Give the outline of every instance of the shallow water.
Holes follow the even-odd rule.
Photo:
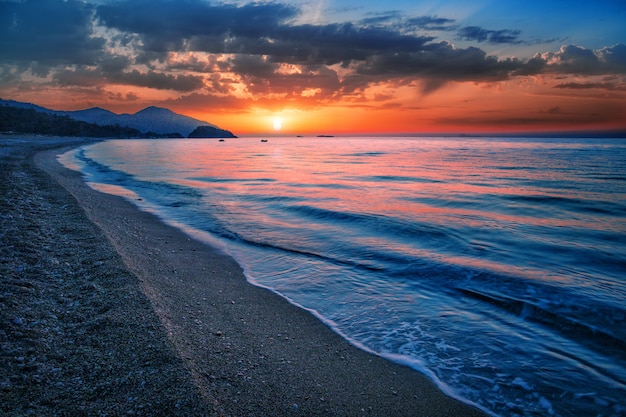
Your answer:
[[[263,144],[258,137],[227,140],[115,140],[85,146],[62,156],[63,163],[84,173],[88,182],[100,190],[124,196],[198,238],[225,249],[239,261],[251,282],[267,287],[312,312],[354,344],[425,373],[449,393],[501,416],[533,416],[626,415],[626,205],[626,140],[430,138],[273,138]]]

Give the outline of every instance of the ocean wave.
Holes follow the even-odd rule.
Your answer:
[[[532,208],[545,207],[556,208],[560,210],[566,210],[572,212],[587,212],[595,214],[620,215],[626,214],[626,205],[615,202],[603,200],[595,200],[549,195],[531,195],[503,195],[499,198],[509,201],[526,203]]]
[[[442,183],[443,181],[430,178],[416,177],[411,176],[391,175],[367,175],[369,176],[349,177],[346,179],[352,179],[358,181],[372,182],[391,183],[432,183],[436,184],[438,183]]]
[[[194,143],[214,158],[190,161],[188,149],[178,141],[136,142],[136,155],[122,150],[120,141],[89,146],[77,152],[83,172],[94,180],[128,189],[164,219],[220,241],[241,262],[251,280],[278,293],[314,313],[354,344],[424,372],[448,391],[501,415],[572,415],[572,409],[588,415],[618,415],[626,384],[626,310],[624,306],[626,254],[621,244],[626,233],[623,173],[626,148],[595,149],[598,142],[501,140],[345,140],[328,149],[307,142],[275,139],[262,155],[243,138],[225,149],[207,141]],[[160,157],[157,163],[146,156],[146,150]],[[177,151],[187,156],[176,162]]]
[[[595,350],[605,355],[615,356],[621,360],[626,360],[626,331],[614,327],[625,316],[626,310],[607,309],[587,299],[580,299],[570,298],[567,305],[555,305],[554,299],[545,298],[533,301],[491,292],[482,289],[458,287],[456,288],[464,295],[487,303],[525,320],[529,320],[547,327],[578,343],[582,343]],[[596,316],[602,317],[604,323],[590,322],[588,315],[591,311]],[[621,383],[626,383],[626,380],[620,380],[620,376],[612,374],[612,378]],[[578,312],[577,317],[571,314]],[[582,304],[585,308],[579,308]],[[553,295],[557,294],[556,290]]]
[[[267,183],[277,181],[272,178],[241,178],[219,177],[215,177],[199,176],[197,177],[189,177],[188,179],[192,180],[205,182],[210,183],[222,183],[220,182],[229,183],[251,183],[256,182]]]

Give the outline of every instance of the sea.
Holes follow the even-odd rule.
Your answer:
[[[267,288],[306,310],[354,345],[425,374],[447,394],[477,406],[494,416],[626,416],[626,139],[463,137],[275,137],[225,139],[110,140],[80,147],[59,157],[67,167],[81,172],[89,185],[103,192],[120,195],[194,237],[230,254],[240,263],[250,283]]]

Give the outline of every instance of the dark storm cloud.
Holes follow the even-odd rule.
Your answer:
[[[608,74],[626,74],[626,44],[619,44],[596,51],[573,45],[562,46],[558,52],[554,53],[548,53],[536,56],[532,59],[543,62],[544,72],[548,72],[570,74],[595,75]]]
[[[407,18],[404,13],[397,11],[392,11],[363,19],[358,22],[360,26],[383,26],[394,27],[399,30],[417,29],[431,31],[450,31],[456,28],[454,19],[441,18],[436,16],[422,16]]]
[[[481,49],[473,47],[462,49],[458,49],[448,42],[440,42],[442,43],[426,45],[421,51],[410,53],[388,53],[376,55],[369,58],[357,67],[357,72],[362,75],[393,76],[425,76],[431,78],[453,80],[501,80],[507,78],[511,72],[524,66],[523,62],[516,60],[499,60],[495,57],[489,56]]]
[[[100,71],[90,70],[81,68],[73,70],[66,69],[57,71],[53,76],[53,81],[62,86],[78,86],[82,87],[97,86],[101,86],[105,83],[105,79]]]
[[[74,0],[63,1],[53,0],[26,0],[21,2],[5,1],[0,2],[0,58],[3,63],[9,63],[21,66],[36,62],[40,72],[46,72],[48,67],[61,64],[89,65],[95,63],[104,50],[105,39],[93,35],[91,23],[95,8],[88,3]]]
[[[600,58],[591,50],[577,46],[571,45],[561,47],[561,50],[557,53],[547,55],[546,60],[554,62],[553,67],[558,68],[562,71],[572,73],[587,73],[595,71],[600,65]]]
[[[204,86],[203,78],[198,76],[184,75],[175,75],[161,73],[153,71],[143,72],[136,70],[125,72],[118,72],[106,73],[99,70],[83,69],[72,70],[61,70],[56,72],[53,77],[54,81],[63,86],[92,86],[103,85],[109,82],[125,85],[130,85],[165,90],[172,90],[184,92],[194,91],[200,89]]]
[[[587,82],[583,83],[575,82],[556,84],[553,88],[566,89],[581,90],[598,89],[602,89],[614,91],[619,90],[625,90],[625,87],[620,87],[619,83],[607,82]]]
[[[301,11],[294,6],[277,3],[220,4],[197,0],[126,0],[95,4],[74,0],[34,0],[14,1],[0,0],[0,63],[3,83],[12,81],[8,67],[29,68],[36,75],[50,75],[59,85],[103,86],[106,82],[188,92],[206,89],[222,93],[228,90],[229,80],[219,77],[221,73],[232,72],[241,76],[255,92],[287,92],[291,89],[321,89],[319,96],[356,92],[375,82],[392,80],[400,84],[420,80],[424,92],[431,92],[450,81],[498,81],[513,77],[546,73],[595,75],[615,73],[626,74],[626,45],[618,45],[595,51],[578,46],[565,46],[556,52],[538,54],[530,60],[499,59],[476,47],[458,48],[448,42],[439,42],[429,33],[458,31],[458,36],[467,41],[506,44],[520,43],[520,30],[489,30],[478,26],[456,27],[455,20],[434,16],[405,17],[394,11],[370,17],[357,23],[297,24]],[[280,64],[300,65],[298,74],[280,74]],[[193,56],[185,56],[184,52],[205,52],[210,56],[203,60]],[[330,65],[340,64],[346,72],[340,79]],[[233,54],[227,61],[210,55]],[[179,58],[171,59],[170,52],[181,53]],[[194,71],[203,75],[185,75],[184,71]]]
[[[386,52],[412,52],[421,50],[427,43],[432,41],[434,37],[404,35],[393,30],[382,28],[362,28],[349,23],[342,24],[289,26],[282,27],[275,33],[280,39],[289,43],[292,51],[296,52],[296,56],[282,55],[286,62],[310,64],[314,65],[321,64],[329,65],[341,63],[347,63],[354,60],[358,61],[367,59],[370,55]],[[303,56],[299,51],[307,51],[305,59],[297,58]]]
[[[425,44],[420,51],[407,53],[384,53],[372,55],[355,66],[357,74],[377,78],[408,78],[413,77],[422,81],[423,92],[428,93],[434,91],[449,81],[501,81],[517,76],[548,74],[603,75],[612,74],[626,74],[626,45],[620,44],[604,48],[596,51],[573,45],[565,45],[557,52],[538,54],[529,60],[503,59],[488,55],[482,50],[476,47],[458,48],[447,42]],[[357,78],[361,83],[372,82],[368,79]]]
[[[407,25],[416,27],[425,30],[446,31],[452,30],[456,27],[452,24],[456,21],[452,19],[440,18],[435,16],[421,16],[419,17],[411,18],[406,21]]]
[[[610,67],[614,68],[618,72],[624,72],[626,68],[626,44],[618,44],[611,47],[604,48],[599,51],[599,55],[602,60]]]
[[[325,66],[308,66],[301,68],[298,72],[285,74],[276,71],[278,65],[260,56],[246,55],[237,55],[228,61],[229,70],[238,73],[246,82],[248,90],[252,93],[265,93],[269,91],[278,94],[282,94],[286,98],[301,97],[301,92],[308,89],[314,89],[318,91],[317,99],[331,96],[342,88],[336,73]]]
[[[197,108],[210,109],[212,113],[229,112],[234,109],[241,110],[247,109],[251,103],[248,100],[235,97],[231,95],[224,96],[222,95],[207,94],[191,93],[191,94],[172,99],[166,100],[160,103],[168,108],[191,109],[199,109]]]
[[[397,21],[402,18],[402,14],[398,11],[389,11],[389,12],[377,14],[360,20],[358,25],[365,26],[377,26],[386,25]]]
[[[509,73],[524,68],[521,62],[508,60],[500,61],[477,48],[457,49],[445,42],[432,44],[434,37],[406,33],[392,26],[375,26],[396,18],[397,14],[392,12],[367,19],[368,26],[358,26],[352,23],[342,23],[318,25],[292,23],[298,15],[298,10],[278,3],[250,4],[240,7],[229,5],[218,6],[188,0],[181,2],[165,1],[148,4],[144,1],[126,1],[100,6],[97,14],[104,24],[122,31],[136,33],[141,39],[145,50],[156,53],[180,49],[213,53],[229,53],[242,55],[231,62],[231,70],[246,76],[263,74],[268,78],[276,68],[271,63],[286,63],[310,66],[341,64],[347,66],[354,62],[359,75],[396,77],[415,76],[430,76],[430,85],[440,85],[442,80],[500,80],[506,78]],[[450,29],[455,20],[430,16],[410,18],[404,23],[415,28],[437,30]],[[507,36],[517,35],[515,31],[491,31],[484,36],[493,41],[503,42]],[[252,56],[267,56],[267,59],[257,59]]]
[[[508,43],[511,44],[521,43],[518,38],[522,31],[509,29],[499,30],[490,30],[477,26],[468,26],[459,29],[458,34],[459,38],[463,40],[469,41],[484,42],[500,44]]]
[[[258,77],[269,77],[276,71],[277,64],[268,61],[261,56],[249,55],[239,55],[230,60],[231,65],[231,70],[239,74],[248,75]]]
[[[121,72],[130,66],[132,62],[130,58],[125,56],[119,55],[106,55],[101,58],[99,62],[100,68],[103,73],[116,73]]]
[[[116,73],[108,77],[109,80],[116,83],[147,87],[158,89],[182,91],[187,92],[200,89],[204,86],[203,77],[187,75],[172,75],[151,71],[144,73],[135,70],[128,72]]]
[[[104,24],[119,30],[139,34],[145,50],[158,53],[182,49],[212,53],[231,53],[257,55],[271,55],[274,61],[301,64],[324,64],[329,65],[352,60],[361,60],[375,52],[385,51],[417,51],[426,43],[432,41],[432,37],[403,35],[397,31],[379,27],[362,27],[349,23],[318,25],[294,25],[289,22],[298,16],[299,11],[292,7],[275,3],[263,4],[254,3],[239,7],[228,5],[214,6],[208,3],[188,1],[165,1],[161,2],[127,1],[100,6],[97,14]]]
[[[232,5],[214,5],[210,3],[191,0],[163,1],[127,0],[98,6],[98,18],[107,26],[126,32],[139,34],[144,42],[144,47],[148,50],[159,52],[182,49],[183,41],[191,41],[196,45],[202,45],[202,50],[215,53],[236,52],[230,45],[233,38],[260,39],[269,36],[288,20],[297,17],[298,10],[287,5],[251,3],[240,7]]]
[[[448,125],[475,126],[493,125],[491,126],[538,126],[545,125],[546,127],[553,126],[556,119],[564,125],[577,126],[588,124],[592,126],[605,122],[613,122],[616,120],[620,120],[623,114],[623,106],[608,102],[603,104],[599,104],[595,107],[589,109],[584,107],[579,108],[573,107],[571,111],[565,112],[558,106],[550,108],[546,110],[535,111],[531,110],[516,117],[512,117],[501,115],[497,112],[489,112],[488,116],[482,117],[458,115],[438,118],[437,122]]]

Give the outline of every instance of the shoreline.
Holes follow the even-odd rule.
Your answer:
[[[61,216],[61,224],[85,221],[97,227],[82,239],[97,241],[113,250],[121,264],[116,266],[129,276],[126,288],[133,288],[134,299],[146,299],[149,312],[142,313],[146,319],[143,324],[125,315],[116,317],[118,326],[129,330],[128,338],[134,339],[149,324],[154,337],[163,344],[160,349],[176,369],[176,375],[185,382],[165,381],[157,397],[171,390],[185,392],[189,400],[178,415],[311,415],[485,416],[480,410],[447,396],[430,380],[416,371],[354,347],[307,311],[295,306],[271,291],[248,283],[240,266],[230,257],[192,238],[122,198],[98,192],[87,186],[79,173],[64,168],[55,158],[60,153],[88,141],[50,149],[40,149],[30,157],[42,175],[39,182],[44,191],[56,187],[59,194],[65,192],[65,205],[76,205],[80,210],[69,216],[52,207],[47,216]],[[163,409],[144,407],[131,409],[138,415],[162,415]],[[76,285],[82,285],[83,276],[75,274]],[[106,266],[95,261],[95,268],[101,272]]]

